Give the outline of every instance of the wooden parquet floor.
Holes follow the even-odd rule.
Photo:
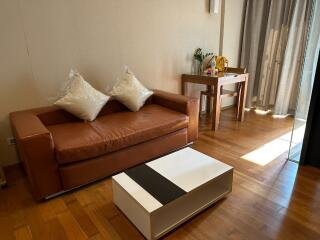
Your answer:
[[[230,195],[166,236],[165,239],[184,239],[188,240],[209,239],[320,239],[320,170],[309,167],[298,168],[297,164],[286,160],[287,153],[283,154],[264,166],[242,159],[242,156],[256,149],[290,131],[292,126],[292,119],[274,119],[270,116],[261,116],[252,112],[246,113],[246,121],[242,123],[235,122],[233,109],[223,111],[222,116],[220,130],[216,132],[210,131],[209,121],[204,116],[201,120],[199,140],[194,144],[193,148],[235,167],[233,191]],[[112,203],[112,193],[110,177],[98,182],[42,203],[34,202],[28,190],[28,185],[25,177],[20,168],[15,166],[6,169],[7,175],[8,187],[0,191],[0,239],[78,239],[104,239],[127,240],[144,239],[137,230]]]

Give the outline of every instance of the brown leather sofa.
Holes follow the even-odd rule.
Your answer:
[[[154,95],[150,97],[144,107],[139,112],[131,112],[120,103],[114,100],[109,101],[100,113],[96,120],[92,122],[85,122],[54,106],[10,113],[10,118],[20,157],[26,171],[34,198],[40,200],[54,194],[69,190],[105,177],[183,147],[196,140],[198,135],[198,120],[199,104],[197,99],[189,98],[179,95],[156,90]]]

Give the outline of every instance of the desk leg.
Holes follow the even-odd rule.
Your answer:
[[[213,106],[212,123],[212,130],[214,131],[218,130],[219,123],[220,119],[220,114],[221,108],[220,103],[221,105],[220,92],[220,86],[214,86],[214,93]]]
[[[211,98],[208,96],[206,96],[206,113],[209,114],[210,114],[211,106]],[[207,85],[207,90],[208,92],[212,92],[212,87],[211,85]]]
[[[239,111],[239,118],[238,120],[242,122],[243,120],[244,122],[244,115],[245,105],[247,89],[247,78],[245,81],[241,82],[241,90],[240,94]]]
[[[237,83],[237,95],[238,93],[237,100],[237,109],[236,120],[239,121],[240,121],[240,103],[241,97],[242,83],[240,82],[241,83]]]
[[[181,85],[181,94],[184,95],[185,95],[186,90],[185,87],[186,89],[186,84],[184,80],[182,78]]]

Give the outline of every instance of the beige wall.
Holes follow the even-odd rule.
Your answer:
[[[243,8],[244,0],[225,0],[224,24],[223,44],[222,53],[229,61],[229,66],[234,67],[239,67],[239,60],[240,44],[242,20]],[[234,102],[235,98],[224,98],[223,100],[222,107],[231,106]],[[229,85],[224,88],[231,90],[235,90],[235,85]]]
[[[0,155],[2,164],[6,165],[17,161],[13,146],[7,146],[6,139],[11,136],[8,118],[9,112],[27,108],[48,105],[48,98],[54,95],[59,87],[66,77],[70,68],[77,68],[87,80],[95,87],[101,90],[112,85],[122,70],[124,65],[128,65],[143,83],[150,88],[157,88],[175,92],[180,92],[180,73],[191,71],[193,51],[198,47],[211,50],[217,54],[219,47],[219,37],[220,15],[209,15],[208,10],[208,0],[134,0],[54,0],[1,0],[0,5],[0,79]],[[236,0],[226,0],[236,2]]]
[[[224,38],[223,49],[223,54],[228,57],[230,67],[231,66],[238,66],[239,62],[239,57],[241,32],[243,9],[244,0],[226,0],[225,4],[224,29],[224,35],[223,40]]]

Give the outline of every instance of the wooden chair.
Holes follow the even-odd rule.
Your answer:
[[[240,93],[241,89],[241,85],[239,84],[237,84],[236,89],[235,91],[227,90],[223,89],[223,86],[221,86],[221,94],[220,101],[222,101],[222,98],[229,97],[237,97],[237,120],[238,118],[240,113],[239,104]],[[206,96],[206,98],[210,97],[210,102],[214,102],[213,101],[214,96],[212,90],[211,91],[205,90],[207,91],[201,91],[200,94],[200,109],[199,113],[201,114],[203,106],[203,96]],[[226,72],[229,73],[241,74],[245,74],[246,73],[246,69],[244,68],[234,68],[228,67]],[[210,113],[210,110],[206,111]],[[210,107],[211,109],[211,105],[210,103]]]

